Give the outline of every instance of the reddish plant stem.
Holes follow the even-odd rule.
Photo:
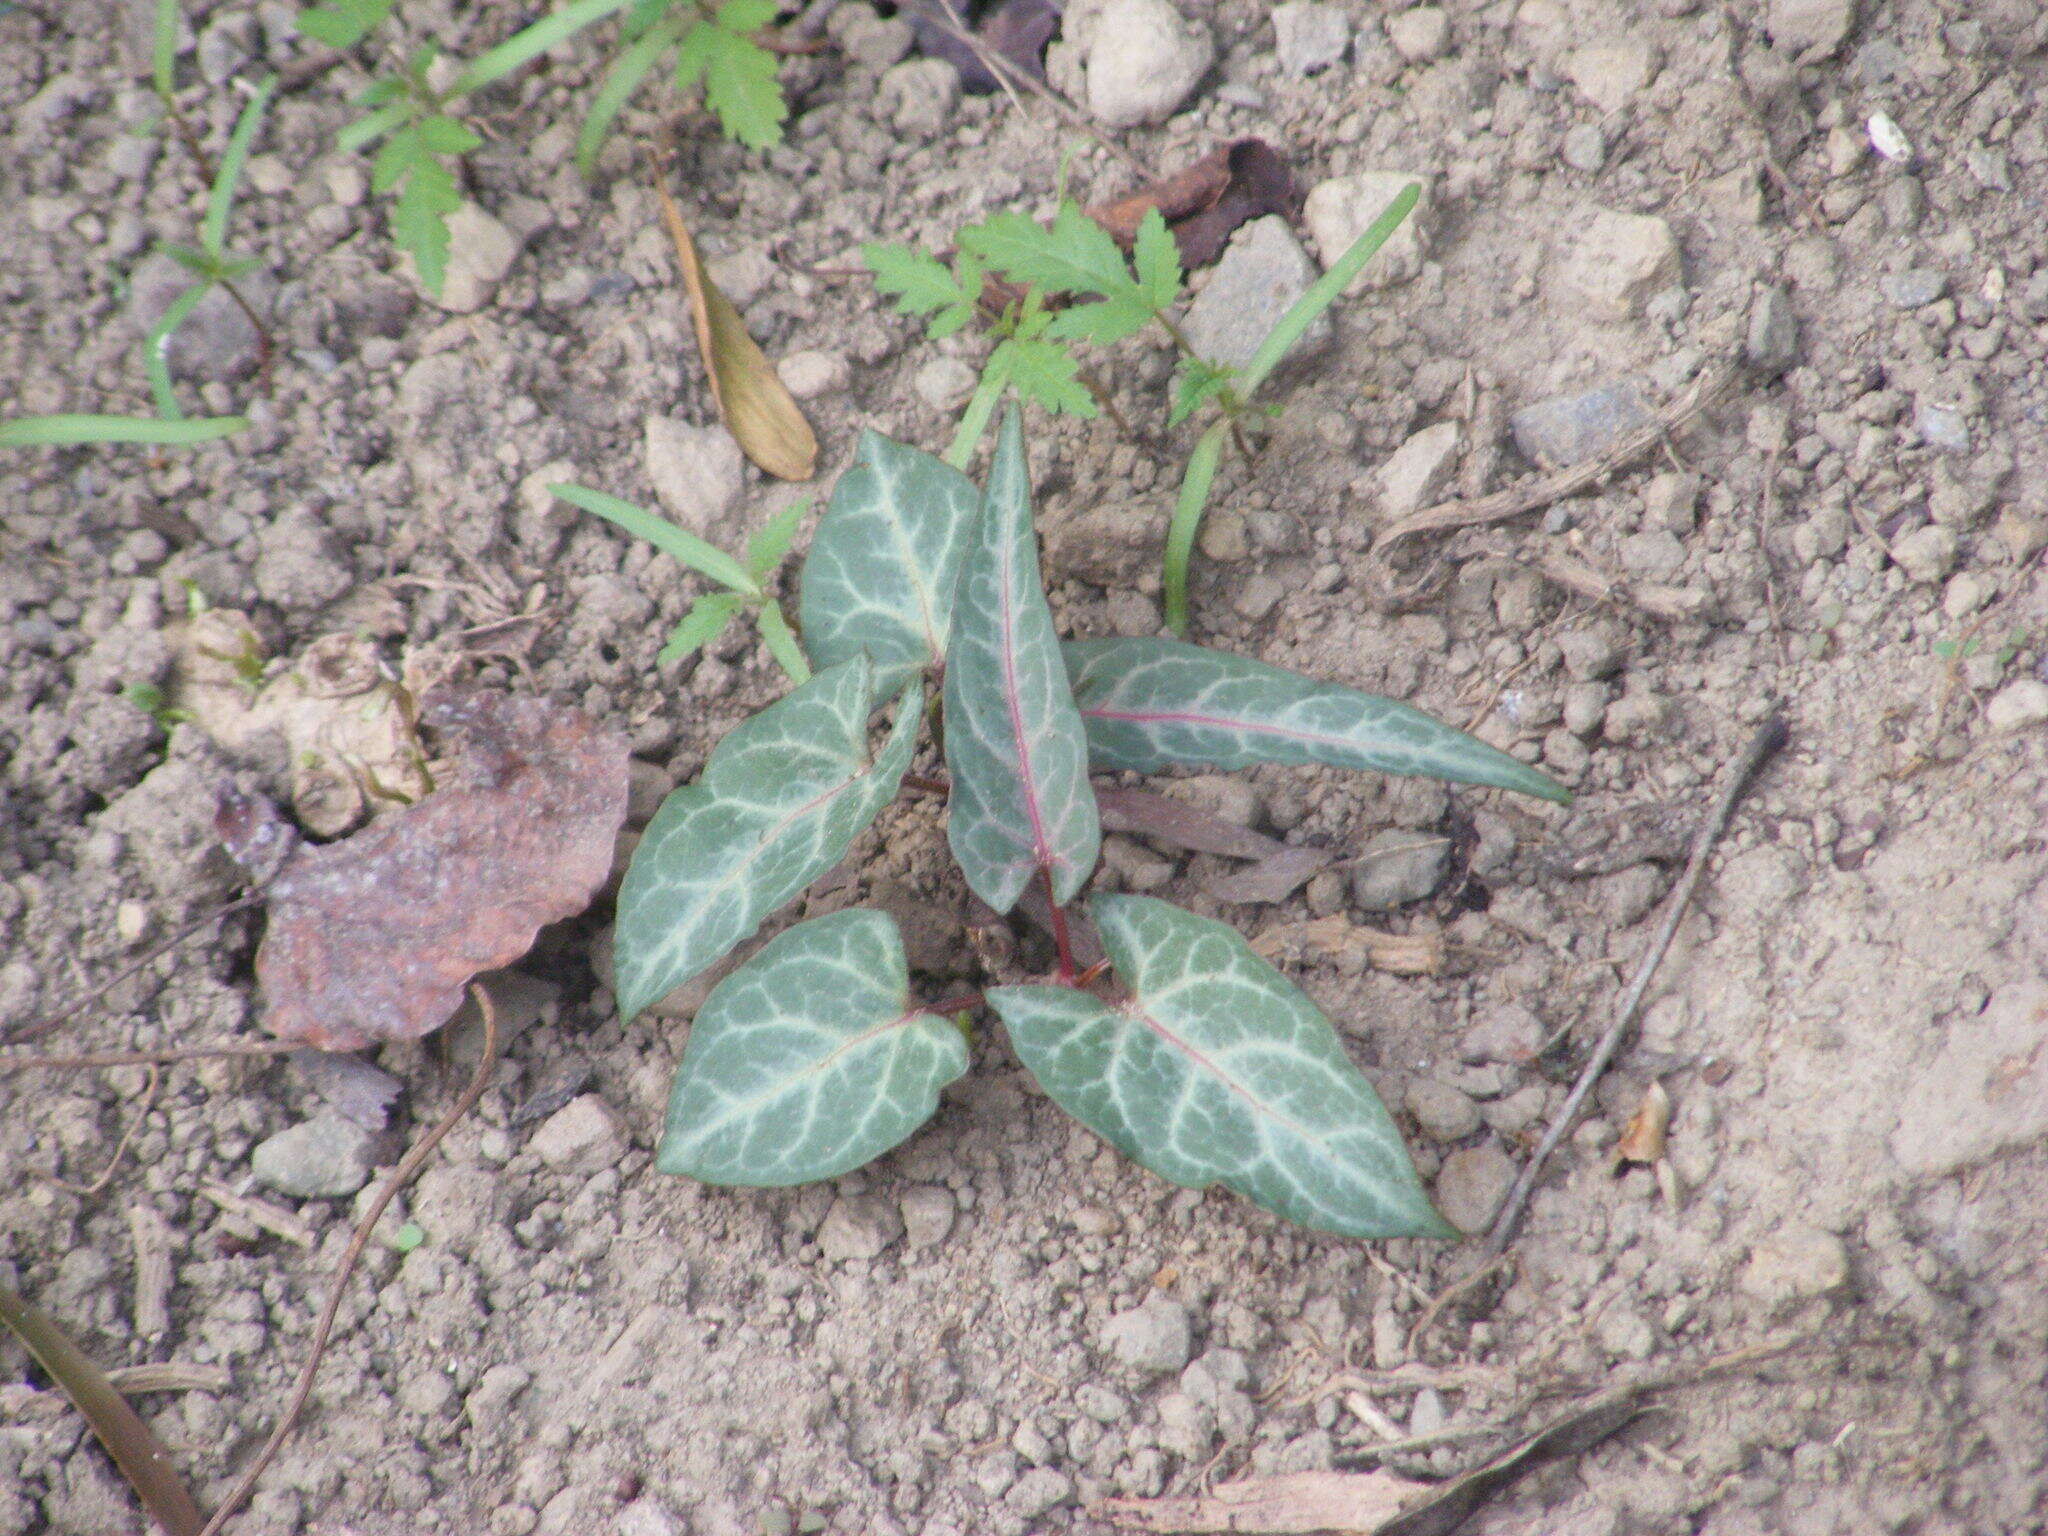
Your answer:
[[[1040,872],[1044,879],[1050,914],[1050,919],[1058,953],[1058,984],[1072,986],[1077,984],[1078,970],[1073,959],[1066,916],[1053,888],[1051,869],[1041,865]]]
[[[902,785],[906,788],[923,793],[937,795],[949,794],[950,786],[948,780],[906,773],[901,780]]]
[[[979,1011],[987,1007],[984,995],[977,990],[953,996],[931,1005],[924,1011],[944,1016],[951,1016],[964,1011]]]

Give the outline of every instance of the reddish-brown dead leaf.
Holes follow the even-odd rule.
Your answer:
[[[608,877],[626,806],[628,745],[621,735],[573,709],[536,699],[451,686],[434,694],[421,710],[421,726],[438,733],[444,756],[436,791],[416,806],[389,814],[339,843],[298,848],[269,889],[269,924],[255,963],[272,1034],[330,1050],[355,1049],[380,1040],[414,1038],[437,1028],[457,1010],[470,977],[508,964],[527,951],[540,927],[583,911]]]
[[[1002,0],[987,10],[973,30],[986,51],[1004,59],[1026,78],[1042,81],[1044,51],[1061,24],[1060,0]],[[962,90],[976,95],[994,91],[1002,84],[979,52],[956,33],[961,20],[970,9],[964,0],[914,0],[901,11],[913,24],[920,53],[952,63],[960,75]]]
[[[1121,198],[1088,210],[1126,249],[1134,242],[1138,225],[1147,212],[1157,207],[1174,234],[1184,267],[1193,268],[1215,261],[1232,232],[1248,220],[1268,214],[1292,215],[1299,198],[1290,170],[1276,150],[1262,139],[1247,138],[1224,145],[1179,172]]]
[[[1095,1512],[1117,1523],[1156,1533],[1271,1533],[1275,1536],[1302,1536],[1315,1532],[1374,1532],[1432,1486],[1379,1471],[1350,1472],[1322,1471],[1249,1478],[1216,1485],[1208,1494],[1183,1497],[1106,1500]]]

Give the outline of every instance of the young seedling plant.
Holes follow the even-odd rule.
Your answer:
[[[450,246],[448,219],[463,203],[456,164],[483,140],[460,116],[465,97],[506,77],[595,24],[622,12],[620,51],[594,97],[578,138],[577,163],[588,176],[618,114],[666,56],[673,56],[676,88],[703,87],[705,101],[729,136],[753,149],[779,143],[787,109],[777,76],[777,59],[755,39],[777,16],[776,0],[578,0],[524,28],[463,66],[449,70],[431,40],[404,55],[357,98],[364,115],[339,133],[337,147],[350,152],[380,143],[370,179],[377,194],[395,194],[390,216],[393,241],[412,256],[421,280],[433,293],[441,292]],[[393,12],[395,0],[329,0],[296,19],[304,35],[335,49],[353,49],[371,36]]]
[[[1004,914],[1036,886],[1046,899],[1058,959],[1052,976],[989,987],[980,1000],[1002,1020],[1019,1059],[1055,1101],[1143,1166],[1192,1189],[1221,1184],[1302,1225],[1359,1238],[1456,1235],[1431,1206],[1390,1116],[1320,1010],[1227,925],[1143,895],[1098,894],[1086,906],[1108,956],[1107,976],[1075,963],[1068,914],[1097,866],[1101,829],[1089,772],[1315,763],[1492,785],[1562,802],[1569,795],[1545,775],[1409,707],[1207,648],[1147,637],[1059,643],[1041,582],[1021,424],[1014,406],[1003,417],[985,491],[940,459],[869,432],[829,501],[801,570],[801,641],[816,674],[724,736],[697,780],[674,791],[648,826],[620,889],[614,954],[618,1007],[630,1018],[722,959],[835,863],[903,786],[928,713],[943,715],[950,850],[972,892]],[[969,1067],[969,1040],[951,1010],[915,998],[898,928],[882,911],[851,909],[794,924],[722,979],[696,1014],[671,1097],[658,1167],[720,1185],[783,1186],[840,1176],[901,1143],[934,1113],[940,1091]],[[894,710],[876,744],[870,720]]]
[[[1106,228],[1064,197],[1049,228],[1022,213],[1006,212],[959,231],[953,266],[905,245],[865,244],[861,253],[881,292],[894,296],[901,313],[927,316],[927,333],[934,341],[956,333],[980,315],[996,339],[946,455],[946,462],[964,470],[1006,390],[1054,412],[1090,419],[1098,414],[1097,390],[1090,385],[1075,344],[1112,345],[1155,325],[1171,339],[1181,356],[1168,423],[1175,427],[1212,402],[1219,411],[1191,452],[1169,528],[1161,575],[1167,620],[1175,635],[1185,637],[1189,622],[1187,579],[1194,544],[1226,440],[1252,415],[1254,398],[1280,362],[1399,227],[1419,199],[1419,187],[1406,187],[1326,272],[1281,316],[1242,371],[1201,357],[1171,314],[1185,287],[1176,243],[1158,209],[1149,210],[1137,228],[1129,263]],[[1021,290],[1022,298],[994,303],[986,278],[992,274]]]

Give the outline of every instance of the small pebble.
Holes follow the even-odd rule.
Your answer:
[[[1753,1249],[1749,1262],[1737,1277],[1739,1289],[1753,1298],[1771,1305],[1817,1298],[1839,1288],[1848,1281],[1850,1265],[1846,1247],[1838,1236],[1813,1227],[1793,1222]]]
[[[1181,108],[1215,60],[1215,47],[1206,28],[1185,18],[1168,0],[1111,0],[1098,17],[1086,65],[1087,103],[1095,119],[1112,128],[1161,123]]]
[[[1478,1129],[1481,1122],[1478,1107],[1468,1095],[1455,1088],[1432,1079],[1418,1079],[1410,1083],[1405,1094],[1406,1105],[1421,1131],[1436,1141],[1451,1142],[1461,1140]]]
[[[1430,63],[1442,57],[1450,45],[1450,28],[1448,16],[1442,7],[1430,5],[1416,7],[1390,17],[1385,24],[1389,39],[1401,59],[1414,64]]]
[[[259,1182],[280,1193],[297,1198],[343,1198],[354,1194],[369,1180],[375,1136],[363,1127],[333,1112],[323,1112],[310,1120],[283,1130],[258,1144],[251,1154],[251,1171]]]
[[[943,413],[950,413],[963,405],[975,390],[978,379],[975,369],[961,359],[939,356],[927,362],[918,369],[913,380],[913,387],[921,399],[934,410]]]
[[[1990,729],[2000,732],[2014,732],[2038,725],[2048,720],[2048,682],[2032,679],[2023,679],[2009,684],[1993,697],[1986,706],[1985,719]]]
[[[1501,1149],[1490,1141],[1480,1146],[1456,1151],[1447,1155],[1435,1181],[1436,1204],[1445,1218],[1467,1234],[1483,1231],[1490,1223],[1513,1185],[1515,1174],[1512,1163]]]
[[[805,350],[788,355],[778,366],[778,373],[794,398],[808,400],[843,391],[850,384],[851,372],[848,360],[841,354],[817,350]]]
[[[1101,1328],[1101,1345],[1125,1367],[1145,1375],[1177,1373],[1187,1365],[1192,1348],[1191,1321],[1186,1307],[1164,1294],[1154,1294],[1140,1305],[1112,1316]]]
[[[736,441],[721,425],[698,426],[656,411],[645,416],[643,431],[643,461],[647,475],[667,512],[686,528],[701,534],[710,533],[738,501],[744,486],[744,458]]]
[[[1926,268],[1913,268],[1881,278],[1879,286],[1886,299],[1900,309],[1914,309],[1933,303],[1943,297],[1947,290],[1947,276],[1940,271]]]
[[[900,1201],[903,1227],[907,1247],[914,1251],[936,1246],[950,1234],[955,1218],[955,1200],[947,1189],[937,1186],[914,1186],[904,1191]]]
[[[1444,876],[1449,857],[1449,839],[1436,833],[1391,829],[1375,835],[1362,849],[1352,871],[1352,895],[1354,903],[1364,911],[1385,911],[1429,896]]]
[[[1570,396],[1551,397],[1516,412],[1510,419],[1510,428],[1517,450],[1534,464],[1566,466],[1600,456],[1626,435],[1651,424],[1656,418],[1646,398],[1634,382],[1624,379]]]
[[[529,1145],[545,1164],[556,1171],[574,1175],[587,1175],[616,1165],[630,1147],[630,1137],[615,1111],[597,1094],[581,1094],[546,1119],[533,1134]]]
[[[1340,7],[1317,0],[1288,0],[1274,8],[1272,15],[1276,38],[1276,51],[1283,71],[1303,77],[1324,70],[1342,60],[1350,42],[1350,23]]]
[[[818,1242],[825,1259],[835,1262],[864,1261],[874,1259],[905,1232],[905,1224],[894,1205],[872,1195],[837,1197],[818,1230]]]

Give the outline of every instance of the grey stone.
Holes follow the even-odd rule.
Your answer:
[[[1471,1097],[1454,1087],[1431,1079],[1419,1079],[1409,1083],[1405,1096],[1407,1108],[1424,1134],[1437,1141],[1450,1142],[1461,1140],[1478,1129],[1481,1122],[1478,1108]]]
[[[1767,378],[1775,378],[1791,367],[1799,357],[1799,328],[1788,295],[1784,289],[1775,286],[1764,289],[1751,308],[1744,340],[1744,359],[1750,368]]]
[[[1691,532],[1696,524],[1698,499],[1703,486],[1702,478],[1692,472],[1667,470],[1654,475],[1644,488],[1645,522],[1647,526],[1663,529],[1681,536]]]
[[[920,398],[935,411],[948,414],[964,404],[976,388],[978,376],[973,367],[958,358],[938,357],[923,364],[914,376],[913,386]]]
[[[1481,1146],[1453,1151],[1445,1159],[1435,1181],[1435,1204],[1448,1221],[1466,1233],[1482,1232],[1492,1220],[1513,1185],[1516,1170],[1501,1149],[1489,1141]]]
[[[1324,270],[1328,270],[1407,187],[1413,184],[1422,190],[1414,209],[1347,288],[1350,295],[1397,286],[1419,275],[1435,229],[1431,177],[1399,171],[1377,170],[1323,180],[1307,194],[1302,212]]]
[[[903,1228],[907,1247],[914,1251],[938,1245],[950,1234],[955,1218],[955,1200],[950,1191],[940,1186],[921,1185],[906,1189],[900,1199]]]
[[[1923,441],[1932,447],[1951,452],[1965,452],[1971,447],[1971,435],[1966,414],[1959,407],[1920,396],[1915,402],[1914,425]]]
[[[960,72],[947,60],[933,58],[905,60],[886,71],[881,81],[876,103],[900,135],[912,141],[932,139],[951,125],[961,92]]]
[[[1668,224],[1660,218],[1601,209],[1592,214],[1559,271],[1566,302],[1583,305],[1595,318],[1615,322],[1628,322],[1641,314],[1651,297],[1679,282],[1683,274],[1679,248]]]
[[[736,440],[720,426],[699,426],[656,412],[646,415],[643,434],[643,454],[646,473],[664,507],[679,524],[698,534],[711,533],[738,501],[744,485],[744,459]]]
[[[1289,74],[1304,76],[1326,69],[1342,60],[1350,42],[1350,23],[1340,7],[1315,0],[1289,0],[1273,9],[1272,17],[1276,38],[1276,50],[1282,69]]]
[[[1953,529],[1937,524],[1929,524],[1904,535],[1892,543],[1892,555],[1911,580],[1922,583],[1934,583],[1945,579],[1954,567],[1959,553],[1959,540]]]
[[[1752,1249],[1750,1259],[1738,1276],[1738,1287],[1747,1295],[1768,1305],[1816,1299],[1844,1286],[1850,1274],[1849,1255],[1841,1239],[1830,1232],[1792,1222]]]
[[[1652,82],[1660,65],[1657,52],[1650,43],[1637,39],[1589,44],[1573,51],[1565,61],[1564,74],[1588,101],[1609,116],[1624,108]]]
[[[333,1112],[323,1112],[310,1120],[283,1130],[258,1144],[251,1154],[251,1171],[259,1182],[280,1193],[297,1198],[341,1198],[353,1195],[368,1181],[372,1167],[375,1136],[363,1127]]]
[[[1011,1485],[1004,1497],[1004,1504],[1014,1514],[1027,1518],[1040,1516],[1069,1501],[1073,1494],[1074,1486],[1070,1476],[1050,1468],[1040,1467],[1026,1472]]]
[[[1668,700],[1648,690],[1627,693],[1610,704],[1603,721],[1604,739],[1624,744],[1642,745],[1662,734],[1671,717]]]
[[[1282,217],[1271,215],[1248,222],[1236,232],[1203,289],[1190,305],[1182,324],[1189,340],[1201,357],[1239,369],[1249,365],[1266,335],[1315,280],[1319,272]],[[1325,344],[1333,333],[1330,318],[1319,315],[1298,345],[1309,349]]]
[[[1210,1455],[1216,1431],[1215,1415],[1212,1408],[1183,1392],[1168,1392],[1160,1398],[1156,1406],[1160,1421],[1158,1442],[1163,1449],[1190,1462],[1198,1462]]]
[[[1381,510],[1388,519],[1399,519],[1433,503],[1455,472],[1461,432],[1457,421],[1442,421],[1413,434],[1380,466],[1376,477],[1379,485]]]
[[[836,1262],[872,1260],[904,1233],[904,1224],[894,1206],[876,1196],[858,1195],[837,1197],[817,1233],[820,1250],[827,1259]]]
[[[1411,1435],[1419,1436],[1433,1434],[1444,1427],[1448,1417],[1445,1403],[1440,1392],[1434,1387],[1425,1386],[1417,1393],[1411,1408],[1407,1427]]]
[[[1390,42],[1402,59],[1410,63],[1430,63],[1442,57],[1450,44],[1450,28],[1447,14],[1441,6],[1417,6],[1387,19],[1386,28]]]
[[[2036,726],[2048,720],[2048,683],[2033,679],[2022,679],[2003,687],[1987,704],[1985,714],[1986,724],[1996,732],[2014,732]]]
[[[447,218],[449,245],[441,293],[427,295],[444,310],[458,314],[475,312],[489,302],[498,285],[509,272],[521,249],[521,240],[509,227],[474,203],[468,200]],[[418,277],[407,256],[407,267]]]
[[[1832,54],[1846,41],[1855,25],[1856,11],[1854,0],[1770,0],[1765,28],[1775,46],[1786,53],[1797,55],[1801,64],[1816,63]]]
[[[2026,979],[2005,984],[1994,993],[1979,1016],[1953,1022],[1917,1080],[1939,1088],[1906,1096],[1888,1145],[1896,1162],[1911,1177],[1943,1177],[1984,1162],[2007,1149],[2028,1146],[2048,1134],[2048,1009],[2048,981]],[[2036,695],[2035,704],[2048,708],[2048,696]]]
[[[1569,630],[1558,638],[1561,658],[1569,675],[1576,681],[1589,682],[1609,678],[1620,669],[1625,656],[1614,637],[1603,628]]]
[[[258,553],[253,572],[256,589],[265,600],[287,610],[315,610],[341,596],[353,583],[353,566],[341,544],[310,507],[296,504],[285,511],[258,536]]]
[[[1255,622],[1266,618],[1286,595],[1286,587],[1276,578],[1261,572],[1248,577],[1234,588],[1232,594],[1232,606],[1242,617]]]
[[[1170,1297],[1155,1293],[1139,1306],[1114,1315],[1101,1327],[1102,1346],[1127,1368],[1145,1375],[1177,1373],[1187,1365],[1192,1347],[1192,1328],[1187,1308]]]
[[[1623,568],[1633,576],[1662,579],[1675,574],[1685,563],[1685,549],[1678,539],[1666,529],[1651,529],[1630,535],[1621,542],[1620,558]]]
[[[1441,834],[1392,829],[1376,834],[1363,848],[1352,870],[1352,893],[1354,904],[1364,911],[1384,911],[1428,897],[1442,879],[1449,861],[1449,840]]]
[[[1563,137],[1560,150],[1561,158],[1572,168],[1588,174],[1595,174],[1604,166],[1608,148],[1605,134],[1597,123],[1578,123],[1568,129]]]
[[[550,1169],[573,1175],[586,1175],[615,1166],[630,1148],[630,1136],[616,1112],[600,1095],[587,1093],[576,1097],[541,1123],[529,1142],[530,1147]]]
[[[1161,123],[1181,108],[1215,60],[1215,47],[1206,28],[1183,17],[1168,0],[1111,0],[1098,17],[1086,65],[1087,100],[1091,113],[1109,128]]]
[[[772,285],[778,269],[766,246],[755,244],[707,261],[705,269],[713,284],[735,307],[743,308],[751,303]]]
[[[1093,1382],[1083,1384],[1075,1389],[1074,1402],[1083,1414],[1100,1424],[1114,1424],[1129,1414],[1129,1403],[1122,1395],[1109,1388]]]
[[[1656,415],[1639,387],[1631,380],[1623,379],[1573,395],[1552,397],[1521,409],[1511,418],[1510,427],[1518,452],[1535,464],[1565,466],[1603,455],[1626,435],[1652,424]]]
[[[1901,272],[1887,275],[1880,279],[1880,290],[1889,302],[1902,309],[1918,308],[1938,301],[1947,291],[1948,281],[1945,274],[1937,270],[1925,268],[1911,268]]]
[[[849,6],[832,14],[827,29],[850,60],[874,70],[883,70],[903,59],[914,45],[915,33],[911,22],[904,16],[881,17],[869,6]]]

